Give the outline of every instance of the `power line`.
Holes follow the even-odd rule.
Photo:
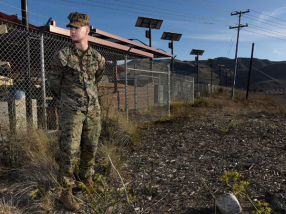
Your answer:
[[[286,22],[286,20],[285,20],[272,16],[266,14],[255,10],[250,10],[252,11],[265,16],[278,20],[285,22]]]
[[[235,32],[237,31],[233,31],[233,35],[232,35],[231,39],[227,53],[227,57],[229,57],[232,47],[234,43]]]
[[[99,7],[109,9],[119,11],[132,13],[137,14],[139,13],[135,11],[133,11],[123,9],[108,7],[100,5],[90,4],[68,0],[60,0],[63,1],[78,4],[83,5],[95,7]],[[168,16],[159,15],[155,14],[159,17],[171,19],[186,21],[190,22],[188,21],[199,23],[210,24],[214,25],[215,23],[213,22],[199,21],[195,21],[191,19],[185,19],[176,17],[172,17]],[[154,15],[149,13],[144,12],[141,12],[141,14],[148,15]],[[226,26],[228,25],[216,23],[218,25],[221,25]],[[196,18],[199,19],[203,19],[201,18]],[[156,13],[158,12],[156,11],[155,11]],[[178,16],[177,14],[176,16]],[[213,21],[212,19],[211,21]]]
[[[21,11],[26,11],[22,9],[6,3],[0,1],[0,4],[2,4],[13,8]],[[36,13],[35,13],[28,11],[28,14],[30,14],[34,15],[47,19],[51,18],[49,17],[43,16]],[[68,24],[66,22],[62,22],[58,20],[54,20],[56,21],[64,24]]]
[[[109,5],[122,7],[132,9],[145,11],[150,12],[154,12],[158,14],[164,14],[174,16],[185,17],[195,19],[201,20],[205,20],[209,21],[209,20],[217,22],[225,23],[229,23],[229,21],[228,20],[224,21],[218,20],[213,20],[215,19],[211,17],[205,18],[202,15],[201,18],[197,17],[197,15],[185,16],[187,15],[181,15],[182,13],[177,14],[166,12],[158,11],[154,10],[146,9],[135,7],[121,5],[110,3],[108,3],[96,0],[89,0],[87,1],[96,2],[102,4],[104,4]],[[142,4],[135,4],[138,5],[142,6]],[[158,8],[161,10],[162,10],[162,8]],[[151,6],[147,7],[150,8],[150,7]],[[154,8],[156,7],[151,7]]]
[[[284,22],[286,22],[286,20],[275,17],[261,12],[254,10],[250,8],[248,9],[252,12],[254,12],[268,17]],[[215,4],[219,4],[224,6],[228,5],[232,7],[233,8],[238,6],[236,5],[232,5],[218,2],[209,0],[201,0],[204,1],[209,2]],[[247,14],[247,16],[252,16],[248,14]]]
[[[1,11],[7,14],[13,15],[13,13],[6,11],[0,9],[0,11]],[[33,21],[33,22],[41,24],[42,25],[43,24],[45,24],[40,22],[29,18],[29,20]],[[23,18],[20,14],[20,18],[22,18],[26,19],[24,16]],[[8,21],[10,20],[7,20],[2,18],[3,20]]]
[[[265,20],[261,18],[247,14],[246,13],[246,18],[249,19],[259,22],[264,23],[268,25],[274,26],[273,25],[281,28],[281,26],[286,26],[286,24],[283,24],[276,22],[268,20]],[[285,27],[284,29],[286,29]],[[252,17],[254,18],[251,18]]]
[[[147,11],[152,12],[161,13],[174,16],[188,17],[189,19],[189,16],[180,15],[169,13],[162,12],[158,11],[148,10],[140,8],[129,7],[127,8],[133,9]],[[136,3],[134,3],[122,0],[115,0],[113,1],[117,1],[130,4],[146,7],[148,7],[149,9],[150,6],[145,5]],[[91,0],[87,0],[90,1],[105,4],[117,6],[123,7],[127,7],[125,6],[116,4],[101,2],[103,1]],[[265,28],[263,28],[265,32],[269,31],[271,33],[270,31],[272,31],[282,35],[284,35],[283,33],[269,29]],[[209,20],[209,18],[211,18],[213,22],[213,18],[209,17],[205,18],[201,18],[193,17],[193,15],[191,15],[191,18],[198,19]],[[162,8],[156,7],[152,7],[157,9],[169,11],[176,12],[176,13],[180,11],[178,11],[170,10]],[[177,3],[177,2],[169,1],[170,2],[178,4]],[[184,13],[182,14],[186,14],[190,15],[190,13]],[[188,2],[191,0],[183,0]],[[220,20],[219,20],[218,22],[224,22]],[[254,26],[256,25],[251,25]],[[180,13],[182,13],[181,11]]]
[[[3,21],[12,25],[22,26],[23,25],[16,22],[13,22],[13,21],[2,18],[1,18]],[[38,28],[36,28],[29,26],[30,29],[38,30]],[[0,10],[0,11],[4,11],[2,10]]]
[[[272,38],[277,39],[284,41],[286,41],[286,39],[284,39],[277,37],[272,36],[261,33],[256,32],[246,29],[243,30],[249,32],[256,34],[261,35],[263,36]]]
[[[210,24],[218,24],[216,23],[201,21],[196,21],[188,19],[175,18],[171,17],[163,16],[167,18],[182,20],[185,21],[190,21],[199,23]],[[2,2],[0,2],[0,3],[5,5],[22,11],[22,9],[6,3]],[[40,17],[48,19],[50,17],[43,16],[36,13],[30,12],[28,13],[34,15],[35,15]],[[101,7],[109,9],[122,11],[121,9],[115,8],[105,7],[101,6]],[[263,31],[270,33],[272,33],[269,31],[273,31],[273,30],[265,28],[264,29]],[[169,10],[157,7],[154,8],[162,9],[168,11],[179,12],[177,11]],[[116,0],[114,1],[119,1],[129,3],[131,3],[132,2],[129,2],[121,0]],[[54,20],[61,23],[66,24],[66,22],[61,22],[63,21]],[[37,23],[44,24],[32,19],[31,20]],[[134,13],[136,12],[124,10],[126,12]],[[195,16],[195,19],[201,20],[205,20],[202,18],[196,18]],[[169,15],[176,16],[180,16],[176,14],[171,14]],[[282,35],[283,35],[283,33],[276,31],[278,33]],[[139,4],[136,5],[144,6],[145,8],[145,5]],[[144,10],[145,9],[139,8],[136,9]],[[78,3],[79,5],[79,2],[71,2],[74,3]],[[213,18],[212,17],[208,17],[211,18],[213,22]],[[157,11],[151,11],[154,12],[159,12]],[[194,18],[192,17],[187,17],[189,18]],[[220,22],[224,22],[222,21],[217,21]],[[119,6],[123,7],[122,5]],[[133,4],[137,4],[135,3],[133,3]],[[206,20],[208,20],[207,17]],[[94,6],[96,5],[91,5]],[[184,13],[187,14],[189,13]],[[272,37],[275,38],[277,37]],[[99,2],[98,0],[97,2]],[[186,17],[188,16],[184,16]],[[253,26],[255,26],[254,24]]]
[[[162,1],[166,3],[166,2],[178,5],[192,6],[193,7],[201,8],[209,10],[212,10],[213,12],[214,9],[210,7],[206,7],[194,6],[194,4],[201,4],[196,2],[192,4],[180,3],[176,2],[178,1],[164,0],[160,0],[158,1]],[[230,12],[227,10],[216,9],[216,11],[223,12],[227,12],[225,11]]]
[[[176,10],[172,10],[163,8],[157,7],[152,6],[152,8],[168,11],[175,12],[181,14],[185,14],[193,16],[194,16],[198,17],[197,16],[209,19],[218,19],[221,23],[221,19],[222,20],[228,21],[226,22],[229,23],[229,20],[220,18],[205,16],[200,15],[196,14],[188,13]],[[131,4],[141,6],[150,8],[150,5],[145,5],[132,2],[121,0],[113,0],[115,1]],[[89,0],[92,1],[94,0]]]
[[[253,67],[253,69],[254,69],[266,76],[273,80],[278,82],[281,83],[281,84],[286,86],[286,84],[276,79],[265,73],[258,69]]]
[[[213,8],[217,8],[217,11],[224,11],[229,12],[229,10],[225,8],[223,10],[223,7],[220,7],[207,4],[201,3],[195,0],[196,1],[192,0],[184,0],[182,1],[188,2],[192,2],[194,4],[205,5],[209,7],[209,5],[212,9],[213,11]],[[160,0],[163,1],[165,0]]]
[[[279,34],[284,37],[286,37],[286,34],[284,33],[273,30],[272,30],[258,26],[254,25],[249,25],[249,27],[251,27],[255,29],[259,29],[258,30],[266,32],[271,34],[275,34],[275,35]]]

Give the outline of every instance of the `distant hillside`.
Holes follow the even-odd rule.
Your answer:
[[[268,90],[271,89],[286,89],[285,81],[286,83],[286,61],[281,61],[275,62],[264,59],[260,59],[254,58],[252,64],[252,70],[250,87],[252,88]],[[238,58],[237,74],[236,79],[236,88],[240,88],[245,89],[247,85],[248,76],[250,63],[250,58]],[[196,61],[183,61],[175,59],[174,62],[174,69],[176,74],[193,75],[196,77],[197,73]],[[230,69],[230,72],[234,72],[235,60],[227,58],[222,57],[216,58],[216,62],[213,66],[213,84],[219,85],[220,80],[219,69],[217,69],[217,65],[225,65],[224,69],[225,68]],[[207,60],[199,60],[199,83],[210,83],[211,79],[210,66]],[[137,68],[146,69],[146,70],[150,68],[149,60],[143,59],[145,60],[133,60],[128,63],[128,67],[132,67],[136,66]],[[157,71],[161,71],[166,69],[167,65],[170,61],[170,59],[165,59],[161,60],[154,60],[153,66],[153,70]],[[225,86],[226,82],[226,77],[223,68],[222,71],[222,85]],[[228,87],[232,82],[231,77],[229,77],[228,82]]]

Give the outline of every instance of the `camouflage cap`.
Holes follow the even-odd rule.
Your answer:
[[[89,25],[89,16],[87,14],[77,13],[79,12],[74,12],[69,14],[68,18],[70,21],[70,23],[65,27],[81,27],[87,25]]]

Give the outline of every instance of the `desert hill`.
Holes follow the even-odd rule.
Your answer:
[[[286,61],[272,61],[265,59],[260,59],[254,58],[252,64],[252,69],[250,86],[251,88],[267,90],[272,89],[286,89]],[[216,65],[226,65],[222,70],[222,74],[221,81],[222,86],[231,86],[232,80],[232,75],[234,71],[235,64],[235,60],[223,57],[218,57],[216,61],[213,66],[213,84],[220,85],[220,72]],[[238,58],[237,72],[236,79],[236,88],[246,89],[249,71],[250,62],[250,58]],[[194,75],[196,79],[197,72],[197,67],[195,61],[183,61],[175,59],[174,62],[174,69],[176,74]],[[205,60],[199,60],[199,83],[211,83],[211,71],[209,63]],[[165,71],[168,63],[170,62],[170,59],[162,59],[158,60],[154,60],[153,67],[153,71]],[[137,68],[146,69],[150,69],[150,64],[149,60],[133,60],[128,63],[128,67],[132,67],[136,66]],[[228,73],[228,79],[226,79],[226,75],[224,71],[225,68],[230,69]]]

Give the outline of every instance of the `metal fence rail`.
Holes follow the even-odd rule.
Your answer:
[[[42,33],[39,29],[24,30],[21,26],[14,23],[4,22],[0,24],[3,30],[0,33],[0,124],[4,127],[8,127],[14,131],[27,127],[29,121],[36,127],[42,127],[48,130],[55,130],[58,128],[57,119],[57,111],[56,102],[53,98],[46,81],[46,74],[50,71],[54,53],[62,48],[71,45],[71,40],[66,37],[46,32]],[[138,56],[96,45],[92,43],[91,46],[102,54],[106,60],[106,69],[102,81],[99,85],[99,96],[102,109],[111,109],[117,111],[126,111],[127,115],[140,113],[140,111],[147,111],[154,112],[155,108],[166,112],[170,111],[170,104],[171,100],[175,100],[193,102],[194,98],[194,84],[193,77],[181,75],[170,75],[169,70],[167,66],[162,66],[156,71],[149,71],[150,66],[142,61],[150,62],[150,60],[139,58]]]

